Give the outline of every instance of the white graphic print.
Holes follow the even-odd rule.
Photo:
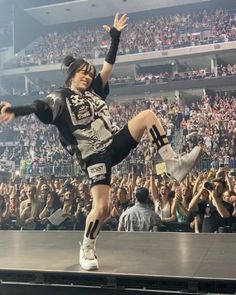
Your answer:
[[[94,115],[93,110],[93,108],[90,102],[82,97],[78,95],[73,95],[69,98],[71,99],[66,98],[67,107],[69,111],[73,125],[84,125],[90,123],[93,119]]]
[[[87,169],[89,177],[92,178],[93,178],[97,177],[101,175],[105,175],[107,172],[106,167],[104,163],[99,163],[88,167]]]
[[[112,126],[109,112],[106,104],[101,98],[97,96],[92,92],[87,91],[83,94],[79,95],[73,95],[66,99],[67,108],[70,114],[71,120],[73,125],[77,127],[73,134],[77,141],[77,146],[80,151],[82,159],[86,159],[87,157],[99,152],[104,151],[106,147],[110,145],[112,141]]]
[[[61,104],[62,100],[61,93],[59,92],[51,92],[46,98],[46,102],[50,107],[53,113],[53,121],[54,121],[56,117],[57,117],[61,110]]]
[[[58,93],[54,92],[50,93],[49,95],[47,95],[46,99],[47,97],[49,103],[50,101],[53,105],[58,98]]]

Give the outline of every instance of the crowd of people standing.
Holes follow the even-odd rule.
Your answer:
[[[123,33],[118,52],[119,55],[156,51],[193,46],[217,43],[227,42],[236,40],[235,17],[224,9],[217,9],[213,10],[206,10],[162,16],[155,16],[130,20],[128,29]],[[12,63],[7,63],[5,67],[23,67],[37,65],[59,63],[63,57],[69,54],[83,56],[88,59],[93,59],[105,56],[109,43],[109,39],[106,34],[99,25],[94,27],[84,26],[76,30],[66,31],[57,31],[51,32],[37,39],[29,48],[25,50],[25,55],[19,54]]]
[[[110,198],[110,217],[103,225],[103,230],[129,230],[136,229],[135,225],[128,223],[126,214],[135,214],[136,210],[152,210],[153,218],[149,230],[165,230],[207,232],[234,230],[236,199],[236,179],[232,170],[235,164],[230,162],[235,156],[236,133],[235,100],[234,93],[217,93],[215,97],[207,96],[189,106],[182,107],[176,98],[170,101],[162,97],[155,99],[134,101],[127,104],[114,102],[109,105],[109,109],[114,122],[120,126],[132,116],[146,108],[150,108],[160,116],[165,127],[170,140],[174,138],[174,133],[182,134],[182,140],[179,147],[183,153],[198,144],[202,145],[204,152],[203,156],[212,160],[206,170],[192,172],[183,183],[178,183],[167,178],[164,173],[159,175],[155,168],[155,151],[145,137],[142,142],[130,156],[114,170],[112,181],[112,192]],[[63,161],[69,165],[72,160],[60,147],[53,128],[47,128],[32,116],[20,118],[6,126],[1,126],[1,136],[7,134],[21,144],[13,146],[2,146],[1,158],[18,162],[23,159],[32,163],[28,167],[20,165],[20,175],[12,174],[11,178],[1,182],[0,217],[2,229],[79,229],[83,228],[86,216],[90,210],[92,205],[88,184],[83,176],[73,177],[69,168],[61,177],[57,169],[45,170],[55,161],[60,166]],[[51,224],[48,217],[60,208],[66,218],[58,225]],[[149,192],[148,197],[136,197],[136,189],[145,187]],[[214,190],[204,188],[205,182],[209,182],[214,186]],[[46,162],[40,164],[40,157]],[[129,207],[134,209],[126,211]],[[140,191],[145,195],[144,190]],[[122,218],[119,224],[121,214]]]

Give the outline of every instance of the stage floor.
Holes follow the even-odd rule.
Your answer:
[[[93,272],[93,275],[100,274],[138,276],[174,277],[199,278],[236,280],[236,234],[203,234],[181,233],[136,233],[114,232],[101,232],[100,236],[97,243],[97,251],[100,267],[98,271]],[[50,231],[46,232],[32,231],[0,231],[0,271],[12,270],[17,271],[61,272],[66,273],[88,273],[80,268],[79,263],[79,247],[78,242],[82,240],[82,232],[54,232]]]

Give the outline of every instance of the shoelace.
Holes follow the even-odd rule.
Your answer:
[[[95,252],[94,245],[88,245],[84,246],[84,245],[82,246],[83,248],[84,257],[89,260],[94,260],[96,257]]]

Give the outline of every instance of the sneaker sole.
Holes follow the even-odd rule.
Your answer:
[[[98,270],[98,266],[87,267],[83,267],[80,263],[80,265],[83,270],[89,271],[93,271]]]
[[[183,181],[183,179],[185,179],[191,170],[194,168],[198,161],[201,156],[202,152],[202,149],[200,147],[199,153],[195,160],[191,166],[188,172],[181,180],[176,180],[179,182]]]
[[[189,173],[195,166],[201,156],[202,152],[202,150],[200,147],[199,150],[200,148],[199,153],[195,160],[190,167],[189,171],[187,173],[184,177],[178,179],[174,177],[169,173],[166,173],[167,175],[170,179],[174,179],[178,181],[179,182],[183,181],[187,176]]]

